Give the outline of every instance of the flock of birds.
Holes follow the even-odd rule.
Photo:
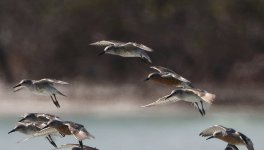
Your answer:
[[[56,116],[43,113],[26,113],[13,129],[7,134],[17,131],[31,136],[21,141],[25,141],[34,137],[45,137],[56,149],[65,148],[72,148],[72,150],[77,150],[81,149],[86,150],[96,150],[96,148],[83,145],[82,141],[85,139],[90,139],[95,137],[87,131],[83,125],[70,121],[66,121]],[[152,80],[163,84],[175,87],[175,89],[169,94],[149,104],[142,106],[143,107],[148,107],[172,103],[182,100],[188,102],[193,103],[203,117],[206,113],[205,111],[212,104],[216,96],[213,94],[201,89],[195,88],[191,82],[173,71],[167,68],[159,66],[150,66],[157,72],[150,73],[144,81]],[[132,42],[125,43],[125,42],[110,41],[102,40],[89,45],[101,46],[105,47],[103,52],[99,53],[99,55],[108,54],[116,55],[124,57],[138,57],[147,63],[152,63],[152,62],[149,56],[146,52],[152,52],[153,50],[145,45]],[[229,143],[224,150],[238,150],[237,145],[245,145],[248,150],[254,150],[252,141],[245,135],[231,128],[227,128],[220,125],[215,125],[206,129],[200,133],[200,136],[209,137],[206,139],[216,138]],[[24,79],[14,86],[14,91],[18,91],[25,87],[36,94],[50,96],[50,97],[57,108],[61,108],[56,95],[66,96],[54,87],[55,84],[60,84],[64,85],[69,83],[63,81],[48,79],[34,80]],[[57,146],[53,139],[54,136],[59,136],[63,137],[66,135],[73,135],[79,142],[79,144],[68,144],[57,147]]]
[[[27,135],[31,136],[18,142],[19,143],[35,137],[44,137],[57,149],[72,147],[73,150],[98,150],[95,148],[83,145],[82,141],[86,139],[91,139],[95,137],[87,131],[83,125],[71,121],[67,121],[63,120],[59,117],[53,115],[42,113],[27,113],[23,115],[23,117],[17,123],[17,125],[10,131],[7,133],[9,134],[13,132],[20,132]],[[73,135],[79,142],[79,144],[68,144],[57,147],[57,146],[53,139],[54,136],[59,136],[64,137],[67,135]]]

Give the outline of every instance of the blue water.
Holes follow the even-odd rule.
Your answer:
[[[264,126],[264,115],[261,113],[253,113],[237,112],[235,113],[230,112],[219,115],[209,115],[205,117],[201,117],[198,113],[190,115],[168,114],[151,115],[142,113],[142,114],[115,116],[116,115],[108,116],[101,115],[99,116],[86,114],[78,115],[66,115],[60,116],[66,120],[71,120],[83,124],[89,132],[93,134],[96,138],[92,140],[85,140],[83,144],[95,147],[101,150],[181,150],[223,150],[226,145],[224,142],[214,139],[206,141],[205,138],[197,136],[204,129],[215,124],[219,124],[236,129],[250,137],[254,144],[256,150],[260,150],[264,148],[264,144],[262,135]],[[54,149],[48,142],[47,140],[41,137],[31,139],[22,143],[15,143],[18,141],[26,137],[25,135],[16,132],[9,135],[6,133],[13,128],[18,118],[17,116],[0,116],[0,127],[1,149],[21,150],[32,150],[36,149],[41,150]],[[57,145],[72,143],[77,143],[77,140],[71,136],[63,138],[56,138]],[[240,146],[240,150],[246,150],[246,147]]]

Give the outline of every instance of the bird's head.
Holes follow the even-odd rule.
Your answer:
[[[18,124],[15,128],[8,132],[9,135],[10,133],[23,130],[25,127],[26,126],[22,124]]]
[[[205,140],[209,140],[209,139],[222,137],[224,135],[222,131],[218,131],[220,132],[214,132],[212,136],[209,137]]]
[[[22,88],[31,86],[33,83],[33,81],[28,79],[23,79],[25,80],[21,80],[18,84],[13,87],[14,88],[14,92],[21,90]]]
[[[147,80],[155,79],[153,80],[160,78],[161,76],[161,74],[157,73],[150,73],[146,79],[143,80],[145,81],[149,81]]]

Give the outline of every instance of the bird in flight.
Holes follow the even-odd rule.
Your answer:
[[[205,108],[209,107],[213,102],[215,98],[215,95],[203,90],[190,88],[177,88],[170,93],[170,94],[158,99],[158,100],[152,103],[142,106],[140,107],[148,107],[165,104],[172,103],[182,100],[184,101],[193,103],[197,108],[202,116],[206,115],[205,114]]]
[[[234,150],[239,149],[235,146],[238,145],[244,145],[246,146],[248,150],[254,150],[253,143],[249,138],[240,132],[237,131],[231,128],[228,128],[221,125],[215,125],[206,129],[200,133],[200,136],[204,137],[208,137],[207,140],[209,139],[216,138],[226,142],[228,144],[226,148],[226,150]]]
[[[60,104],[59,103],[56,96],[57,95],[66,96],[54,87],[54,84],[63,84],[61,85],[69,84],[69,83],[62,81],[50,79],[33,80],[27,79],[22,79],[18,84],[13,87],[14,88],[14,92],[18,91],[24,88],[25,87],[29,89],[29,90],[35,94],[42,95],[50,96],[53,102],[57,108],[60,108]]]
[[[152,63],[152,62],[150,58],[146,52],[152,52],[153,50],[145,45],[132,42],[130,42],[124,43],[126,42],[113,41],[101,40],[103,41],[98,41],[90,44],[90,45],[99,46],[105,46],[104,51],[103,51],[97,55],[109,54],[116,55],[123,57],[137,57],[141,58],[144,62],[148,63]]]
[[[179,75],[173,71],[167,68],[160,66],[151,66],[150,68],[154,69],[155,70],[159,72],[154,72],[149,74],[148,76],[144,81],[152,80],[163,84],[172,86],[181,87],[186,87],[191,88],[193,87],[191,82],[183,77]]]

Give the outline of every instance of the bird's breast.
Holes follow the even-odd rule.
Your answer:
[[[230,136],[226,136],[218,138],[230,144],[235,145],[244,145],[243,141],[239,138],[238,137]]]
[[[107,52],[114,55],[118,55],[124,57],[140,57],[140,52],[136,50],[132,50],[131,48],[131,50],[122,48],[117,48],[119,49],[114,49],[116,50],[112,51]]]
[[[179,99],[180,98],[185,101],[195,103],[195,102],[199,102],[203,100],[202,99],[196,95],[193,94],[183,93],[179,95]]]

